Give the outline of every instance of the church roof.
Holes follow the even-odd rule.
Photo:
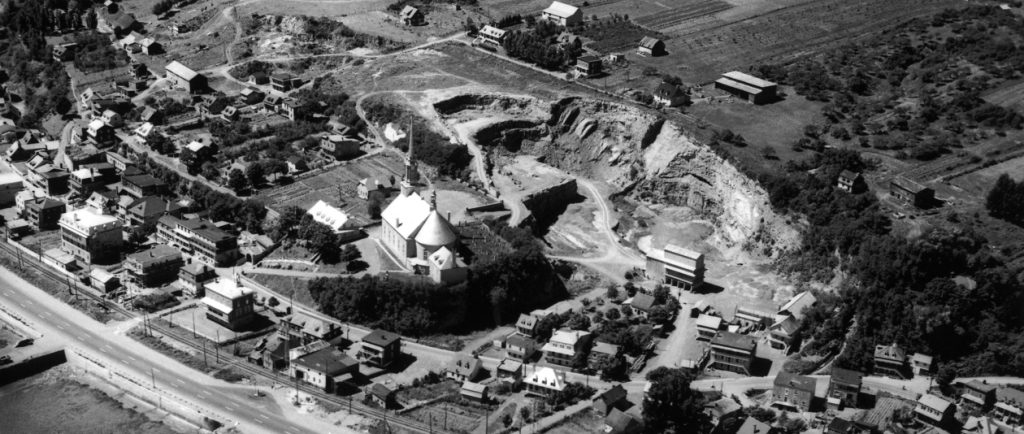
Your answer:
[[[437,211],[433,210],[429,214],[415,237],[415,241],[419,244],[431,246],[445,246],[457,241],[458,237],[452,225]]]
[[[399,195],[387,207],[381,214],[382,220],[396,229],[400,235],[406,238],[410,238],[414,236],[430,214],[430,204],[417,193],[412,193],[408,195]]]

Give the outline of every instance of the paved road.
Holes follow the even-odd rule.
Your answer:
[[[156,389],[196,404],[202,408],[210,409],[214,418],[226,417],[237,423],[242,432],[290,433],[317,432],[282,419],[282,408],[268,398],[253,400],[247,396],[253,392],[252,388],[229,384],[192,369],[96,321],[53,297],[7,270],[0,267],[0,301],[9,309],[27,320],[38,331],[48,338],[68,343],[88,353],[92,357],[105,360],[118,371],[143,379],[155,379]],[[336,432],[347,432],[344,428],[339,427]]]

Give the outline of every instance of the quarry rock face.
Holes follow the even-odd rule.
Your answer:
[[[533,154],[538,160],[572,174],[608,183],[618,188],[630,198],[643,203],[690,207],[703,217],[715,222],[719,231],[716,237],[727,247],[737,246],[771,255],[797,246],[799,234],[771,209],[766,191],[754,180],[750,179],[704,144],[655,113],[637,107],[611,102],[568,98],[548,104],[535,99],[497,96],[463,95],[434,105],[443,116],[466,110],[490,112],[506,118],[479,131],[476,141],[494,154]],[[510,111],[515,114],[514,121],[507,120]],[[538,112],[547,112],[546,118],[537,116]]]

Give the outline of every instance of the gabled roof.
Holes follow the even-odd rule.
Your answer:
[[[770,426],[757,420],[752,417],[748,417],[740,428],[737,432],[737,434],[768,434],[772,428]]]
[[[332,377],[335,373],[343,372],[354,366],[358,365],[357,361],[343,352],[333,347],[328,347],[306,355],[296,358],[293,362],[295,364],[317,372],[321,372]]]
[[[644,293],[639,293],[635,295],[630,303],[630,306],[635,309],[645,312],[650,312],[654,306],[655,302],[655,298],[651,295]]]
[[[372,395],[382,400],[386,400],[389,399],[393,392],[390,388],[383,384],[379,383],[373,383],[370,387],[368,392]]]
[[[709,328],[715,330],[721,329],[722,318],[717,316],[711,315],[707,315],[702,313],[698,317],[696,321],[697,327]]]
[[[537,343],[534,339],[516,334],[515,335],[509,336],[506,341],[506,345],[509,346],[525,348],[536,348]]]
[[[616,408],[611,411],[605,419],[605,423],[610,429],[609,434],[616,434],[633,432],[637,430],[640,423],[636,418]]]
[[[852,170],[845,170],[845,169],[840,173],[839,177],[843,179],[847,179],[851,180],[855,179],[861,175],[860,173],[851,171]]]
[[[743,335],[726,331],[720,331],[712,340],[712,344],[748,351],[754,351],[756,344],[755,339],[748,336]]]
[[[605,342],[598,341],[591,349],[591,354],[603,354],[611,356],[615,356],[619,354],[621,346]]]
[[[489,25],[486,25],[481,29],[479,33],[484,36],[496,39],[499,39],[505,36],[506,31]]]
[[[455,255],[446,247],[441,247],[429,256],[429,260],[436,268],[443,270],[448,270],[456,267]]]
[[[517,320],[516,325],[517,327],[521,327],[525,328],[532,329],[537,325],[538,319],[532,315],[521,313]]]
[[[802,310],[811,306],[817,301],[813,294],[808,291],[804,291],[795,296],[788,302],[780,308],[780,313],[787,312],[793,316],[797,320],[801,320],[803,316]]]
[[[381,214],[382,220],[393,227],[405,238],[409,238],[413,236],[423,223],[431,212],[429,204],[419,194],[414,192],[407,195],[399,195],[387,206]]]
[[[719,417],[727,415],[742,409],[742,408],[733,398],[723,397],[719,399],[708,403],[704,405],[706,411],[714,414]]]
[[[572,16],[580,12],[579,8],[558,1],[554,1],[548,8],[543,11],[544,13],[556,16],[562,18],[567,18]]]
[[[191,80],[196,77],[198,73],[190,68],[181,63],[177,61],[173,61],[167,65],[165,70],[179,76],[186,80]]]
[[[611,406],[627,398],[627,392],[621,384],[616,384],[609,389],[602,392],[595,397],[594,398],[594,402],[602,401],[606,405]]]
[[[325,225],[336,231],[341,230],[349,220],[349,216],[343,211],[328,204],[321,199],[306,212],[312,216],[314,221]]]
[[[776,86],[776,83],[761,79],[748,74],[737,71],[730,71],[722,74],[723,77],[758,88],[762,88]]]
[[[407,4],[400,13],[400,17],[404,19],[407,18],[411,18],[421,12],[416,8]]]
[[[679,96],[684,93],[678,86],[672,84],[666,83],[662,83],[655,89],[654,96],[665,99],[670,99],[675,98]]]
[[[935,395],[929,393],[924,395],[918,400],[918,404],[938,411],[943,414],[951,405],[951,402],[944,399]]]

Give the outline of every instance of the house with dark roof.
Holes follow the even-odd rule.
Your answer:
[[[600,58],[596,56],[581,56],[577,58],[574,71],[576,77],[590,78],[599,75],[602,71],[602,62]]]
[[[165,68],[167,78],[174,86],[182,88],[191,93],[199,93],[206,90],[208,84],[205,76],[177,61],[171,61]]]
[[[180,248],[185,251],[192,253],[193,257],[210,265],[223,266],[235,263],[239,257],[238,236],[219,228],[211,222],[201,220],[197,218],[186,220],[170,215],[164,215],[157,220],[157,238],[161,241]]]
[[[296,80],[294,76],[288,73],[281,72],[270,75],[270,83],[273,89],[279,92],[287,92],[293,89],[295,80]]]
[[[960,397],[961,399],[960,403],[966,410],[980,413],[985,412],[992,408],[996,400],[996,386],[984,383],[977,380],[973,380],[963,383],[962,389]]]
[[[527,361],[532,358],[536,351],[538,346],[538,344],[533,338],[517,334],[507,337],[505,344],[506,352],[508,357],[521,362]]]
[[[750,375],[756,349],[756,340],[751,337],[726,331],[720,331],[711,341],[711,368]]]
[[[425,24],[425,16],[419,9],[407,4],[399,14],[400,19],[406,26],[420,26]]]
[[[709,402],[705,404],[703,413],[709,417],[712,425],[717,427],[724,418],[738,413],[742,410],[742,406],[737,401],[732,398],[727,397],[723,397],[719,399]]]
[[[156,196],[148,196],[132,201],[125,210],[125,224],[129,226],[155,225],[161,216],[170,215],[177,217],[181,217],[181,207],[175,203]]]
[[[537,325],[539,321],[536,317],[525,313],[521,313],[516,323],[516,332],[526,336],[532,337],[535,333]]]
[[[835,417],[829,423],[826,428],[825,434],[873,434],[876,428],[874,426],[862,421],[852,421],[839,417]]]
[[[666,47],[664,41],[650,36],[644,36],[639,43],[637,49],[637,54],[641,56],[650,57],[661,56],[666,54]]]
[[[389,366],[401,356],[401,338],[396,334],[381,330],[375,330],[361,339],[361,347],[356,357],[361,361],[372,366],[383,369]]]
[[[831,373],[827,398],[831,407],[834,401],[840,407],[857,407],[859,403],[859,399],[862,383],[863,374],[857,371],[845,369],[837,367],[833,367]]]
[[[580,37],[570,32],[567,31],[560,33],[556,40],[557,44],[564,49],[569,48],[582,48],[582,41]]]
[[[642,432],[643,428],[642,422],[635,417],[618,409],[613,409],[605,418],[605,426],[603,432],[607,434],[634,434]]]
[[[270,338],[263,347],[255,349],[249,354],[248,359],[250,362],[272,370],[281,370],[288,366],[289,358],[289,349],[299,347],[303,344],[296,338],[285,339],[279,336]]]
[[[633,313],[635,315],[642,318],[647,319],[655,306],[655,299],[652,295],[645,293],[640,293],[638,292],[631,300],[627,302]]]
[[[319,319],[313,317],[301,312],[296,312],[284,319],[279,324],[279,332],[283,335],[288,335],[300,339],[303,345],[318,341],[329,341],[341,335],[342,329],[335,323]]]
[[[804,412],[810,411],[814,396],[816,382],[813,378],[794,374],[783,371],[777,374],[773,384],[773,406]]]
[[[914,206],[918,208],[930,208],[935,201],[934,190],[915,181],[903,177],[890,180],[890,192],[891,196],[903,202]]]
[[[613,360],[621,354],[621,346],[599,341],[594,344],[590,351],[588,358],[587,364],[590,369],[599,370],[601,366],[605,366],[608,362]]]
[[[216,270],[212,267],[199,261],[193,261],[190,257],[184,266],[181,267],[178,278],[178,283],[181,288],[184,295],[188,297],[203,297],[205,294],[205,284],[213,280],[217,277]]]
[[[158,195],[164,192],[166,185],[162,180],[146,173],[143,174],[130,176],[123,176],[121,182],[121,191],[135,198]]]
[[[183,258],[180,251],[173,247],[163,244],[159,244],[150,249],[129,255],[124,262],[125,269],[133,282],[146,287],[151,287],[177,279],[179,271],[184,264]]]
[[[47,198],[39,198],[25,204],[25,220],[37,231],[52,229],[57,228],[60,217],[66,210],[66,204],[58,200]]]
[[[655,103],[666,107],[675,107],[685,104],[689,99],[685,91],[675,84],[666,83],[662,82],[655,90],[653,94],[654,100]]]
[[[601,416],[607,416],[613,409],[625,410],[629,404],[627,400],[627,392],[621,384],[617,384],[598,394],[592,398],[592,407],[597,414]]]
[[[381,408],[389,408],[394,400],[394,391],[386,385],[374,382],[365,390],[365,394],[368,400]]]
[[[248,82],[252,84],[260,85],[267,84],[271,81],[267,73],[263,71],[254,71],[248,78]]]

